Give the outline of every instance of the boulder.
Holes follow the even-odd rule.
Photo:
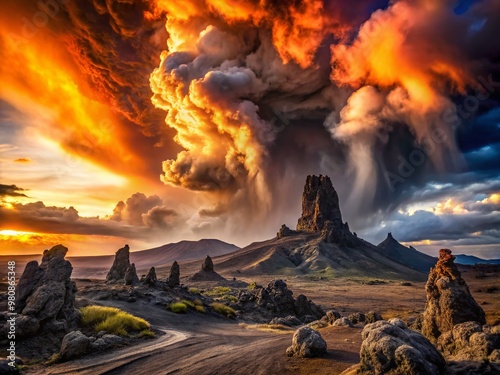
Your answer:
[[[327,347],[326,343],[319,333],[315,330],[307,326],[305,326],[298,329],[294,334],[292,340],[292,344],[286,351],[286,355],[291,357],[292,356],[304,358],[308,358],[317,357],[323,356],[327,351]]]
[[[136,285],[140,282],[138,277],[137,275],[136,268],[134,263],[132,263],[127,269],[125,273],[124,279],[125,285]]]
[[[348,318],[352,323],[353,324],[364,323],[366,319],[365,314],[361,313],[353,313],[348,316]],[[371,321],[370,323],[372,323]]]
[[[73,331],[64,336],[61,347],[60,354],[61,360],[67,360],[79,357],[83,355],[87,350],[90,344],[90,339],[79,331]]]
[[[365,315],[365,324],[374,323],[374,322],[383,320],[382,316],[376,312],[372,311],[369,312],[363,315]]]
[[[435,267],[431,269],[426,286],[426,306],[423,314],[422,329],[422,333],[433,342],[435,343],[440,335],[453,329],[454,325],[466,322],[473,321],[477,322],[482,325],[486,322],[484,311],[476,302],[472,296],[466,283],[457,267],[454,263],[455,258],[449,249],[441,249],[439,253],[439,258]]]
[[[334,310],[330,310],[325,313],[325,314],[321,319],[321,321],[323,321],[327,324],[332,325],[335,321],[341,317],[340,313],[338,311]]]
[[[332,326],[340,326],[353,327],[353,325],[351,321],[346,317],[342,317],[333,322]]]
[[[120,249],[116,252],[115,257],[113,264],[106,277],[106,283],[120,283],[124,281],[125,275],[130,266],[130,261],[129,257],[130,253],[130,249],[128,245],[126,245]]]
[[[174,261],[171,267],[169,276],[168,281],[168,286],[171,287],[175,287],[180,285],[180,268],[177,262],[175,261]]]
[[[157,282],[157,278],[156,274],[155,267],[151,267],[148,273],[143,281],[143,284],[151,286],[154,286]]]
[[[360,364],[356,373],[360,375],[370,375],[377,374],[398,375],[405,374],[409,375],[446,374],[446,362],[434,346],[422,335],[407,328],[403,321],[396,319],[389,321],[379,321],[366,325],[362,332],[362,343],[360,353]]]
[[[274,305],[277,312],[282,314],[295,315],[295,300],[293,297],[293,292],[287,288],[287,284],[282,280],[278,279],[276,280],[272,280],[264,290],[260,289],[264,292],[258,298],[258,304],[267,303],[266,298],[267,295]]]

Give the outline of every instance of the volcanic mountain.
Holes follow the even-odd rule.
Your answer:
[[[264,274],[275,274],[290,275],[311,274],[321,276],[338,276],[373,277],[414,280],[425,280],[426,275],[422,272],[423,268],[414,269],[408,266],[408,262],[388,255],[388,251],[361,239],[351,232],[347,223],[343,222],[338,197],[329,176],[307,176],[302,199],[302,214],[298,221],[296,230],[292,230],[283,225],[275,238],[262,242],[254,243],[231,254],[215,258],[214,262],[221,273]]]
[[[430,268],[435,266],[438,259],[420,252],[412,247],[406,247],[400,243],[389,233],[387,237],[384,241],[377,245],[378,248],[382,250],[385,255],[391,259],[407,266],[413,269],[423,272],[429,272]]]

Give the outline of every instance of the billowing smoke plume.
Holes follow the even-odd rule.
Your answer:
[[[491,56],[479,55],[473,46],[479,32],[491,32],[492,15],[499,7],[497,2],[485,0],[460,15],[453,13],[454,0],[402,0],[378,4],[382,9],[372,2],[358,2],[354,10],[350,2],[309,0],[276,2],[266,1],[178,1],[157,0],[154,9],[147,15],[152,19],[166,19],[166,28],[169,36],[166,50],[161,54],[161,64],[150,77],[154,105],[167,111],[166,124],[177,131],[175,141],[184,149],[175,160],[164,160],[162,178],[164,182],[196,190],[216,192],[223,205],[237,203],[259,208],[253,212],[265,212],[270,203],[291,204],[281,200],[291,189],[276,182],[287,174],[289,181],[306,173],[319,171],[343,177],[351,192],[352,201],[365,204],[376,195],[381,172],[374,154],[393,140],[396,128],[406,128],[405,142],[410,144],[413,137],[417,147],[424,147],[428,137],[440,138],[439,151],[432,154],[433,165],[443,168],[458,155],[453,135],[457,115],[453,99],[479,87],[474,76],[484,71],[484,63]],[[330,132],[333,139],[312,144],[318,133],[318,123]],[[286,159],[276,160],[277,155],[286,155]],[[301,154],[302,160],[297,160],[295,153]],[[292,165],[298,169],[291,174]]]

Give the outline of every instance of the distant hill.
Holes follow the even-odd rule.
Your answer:
[[[420,252],[412,247],[407,247],[398,242],[389,232],[387,238],[377,246],[389,258],[408,267],[419,271],[428,273],[431,267],[435,266],[437,258],[435,258]]]
[[[462,254],[458,255],[456,255],[456,258],[455,263],[456,263],[464,265],[487,264],[500,264],[500,259],[490,259],[488,260],[484,259],[474,256]]]

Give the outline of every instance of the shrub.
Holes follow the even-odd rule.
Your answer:
[[[142,337],[147,337],[151,338],[155,337],[155,336],[154,332],[149,329],[145,329],[141,331],[139,335]]]
[[[247,289],[253,290],[256,289],[257,285],[258,284],[254,281],[252,281],[247,287]]]
[[[82,323],[86,326],[91,326],[96,332],[103,331],[113,334],[123,336],[127,336],[130,331],[142,331],[150,328],[150,324],[145,320],[116,308],[100,306],[87,306],[80,309]]]
[[[187,309],[187,305],[182,302],[174,302],[169,305],[169,309],[173,312],[178,314],[181,313],[186,313]]]
[[[197,299],[193,301],[195,305],[198,305],[203,306],[203,302],[199,299]]]
[[[205,309],[204,306],[200,305],[195,305],[196,312],[197,311],[201,313],[205,313]]]
[[[182,300],[181,303],[184,303],[187,307],[194,308],[195,306],[195,305],[192,301],[188,300]]]
[[[226,294],[230,292],[232,290],[228,287],[224,287],[219,286],[215,287],[211,290],[204,293],[210,296],[221,296]]]
[[[189,293],[193,294],[197,294],[197,295],[201,294],[200,290],[197,288],[191,287],[193,288],[189,288]]]
[[[231,302],[237,302],[238,300],[239,299],[235,296],[231,295],[225,295],[221,298],[224,300]]]
[[[237,315],[236,314],[235,310],[230,307],[220,303],[215,302],[211,304],[211,306],[214,310],[216,312],[227,317],[234,317]]]

